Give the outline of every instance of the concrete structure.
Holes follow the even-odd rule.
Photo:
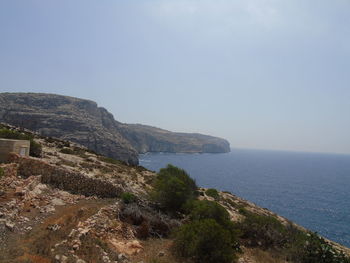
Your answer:
[[[20,140],[4,139],[0,138],[0,162],[6,162],[11,152],[16,153],[22,156],[29,156],[30,146],[30,141],[26,140]]]

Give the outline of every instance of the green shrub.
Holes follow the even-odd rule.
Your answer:
[[[297,263],[350,263],[350,258],[345,256],[344,254],[336,250],[332,245],[328,243],[321,237],[316,233],[306,233],[300,230],[296,230],[291,234],[288,235],[290,239],[286,247],[287,254],[289,259]]]
[[[12,139],[23,140],[29,140],[30,142],[30,156],[37,157],[41,157],[42,151],[42,146],[38,143],[34,141],[34,139],[33,135],[7,129],[8,128],[2,128],[4,129],[0,129],[0,138]]]
[[[132,203],[136,201],[136,196],[133,194],[128,192],[124,192],[123,194],[122,192],[121,198],[123,202],[127,204]]]
[[[238,224],[239,229],[242,233],[242,240],[248,240],[247,245],[252,246],[259,246],[263,248],[278,247],[283,247],[286,241],[286,229],[282,223],[276,218],[272,216],[260,215],[249,212],[244,209],[245,220]]]
[[[4,175],[5,177],[5,173],[3,168],[1,166],[0,168],[0,177],[1,179]]]
[[[175,234],[174,245],[175,252],[180,256],[188,258],[193,258],[194,262],[219,263],[231,263],[235,258],[235,251],[233,248],[230,232],[220,225],[213,219],[204,219],[206,220],[195,221],[181,226]]]
[[[193,221],[199,220],[212,219],[216,221],[220,225],[230,232],[232,243],[234,243],[237,248],[239,247],[237,240],[237,238],[239,231],[235,226],[231,220],[229,214],[225,208],[216,202],[212,201],[204,200],[194,200],[189,202],[185,206],[185,211],[189,214],[189,218]]]
[[[209,189],[208,189],[205,191],[206,195],[212,197],[216,200],[219,199],[220,196],[219,195],[218,191],[215,189],[211,188]]]
[[[245,209],[247,208],[241,207],[239,207],[238,212],[243,215],[247,215],[249,212]]]
[[[117,165],[118,164],[125,164],[125,163],[119,160],[114,159],[109,157],[101,156],[100,155],[99,160],[103,162]]]
[[[246,245],[254,247],[258,246],[264,249],[273,249],[284,255],[287,261],[291,261],[297,263],[350,263],[350,258],[339,252],[330,244],[326,242],[323,238],[314,233],[309,233],[297,228],[293,224],[284,225],[276,218],[272,216],[258,215],[245,210],[244,209],[245,220],[238,224],[238,226],[242,232],[241,238]]]
[[[67,154],[72,154],[70,155],[74,154],[74,151],[72,149],[68,148],[63,148],[59,151],[62,153]]]
[[[189,200],[195,196],[195,192],[197,188],[195,181],[183,170],[179,168],[169,164],[167,167],[160,170],[154,184],[154,189],[152,193],[153,199],[161,205],[165,209],[171,211],[176,211],[180,210],[183,205]]]
[[[218,223],[223,226],[224,226],[228,223],[226,222],[231,222],[229,214],[226,209],[216,202],[212,201],[204,200],[194,200],[185,205],[186,211],[189,212],[190,220],[194,220],[213,219]]]
[[[32,139],[30,139],[30,156],[37,157],[41,157],[42,153],[42,148],[41,144],[40,144],[36,142]]]

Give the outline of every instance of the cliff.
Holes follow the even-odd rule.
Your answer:
[[[230,151],[230,146],[227,141],[216,137],[200,134],[178,133],[172,132],[154,127],[138,124],[129,124],[125,125],[121,125],[121,132],[124,136],[139,153],[154,152],[170,152],[174,153],[178,152],[187,153],[224,153]]]
[[[0,93],[0,121],[35,131],[45,136],[55,137],[66,140],[78,143],[98,153],[132,164],[138,164],[138,153],[143,153],[148,151],[157,152],[208,152],[217,153],[230,151],[229,143],[225,140],[219,138],[198,134],[175,133],[144,125],[133,125],[121,123],[115,120],[112,114],[92,101],[76,98],[58,95],[35,93]]]

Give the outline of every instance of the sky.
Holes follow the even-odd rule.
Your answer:
[[[60,94],[93,100],[111,112],[121,122],[146,124],[174,131],[198,132],[226,138],[233,148],[245,148],[321,152],[350,153],[350,0],[126,0],[0,0],[0,92],[40,92]]]

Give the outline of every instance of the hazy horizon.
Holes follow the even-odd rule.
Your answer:
[[[98,2],[86,0],[68,1],[13,0],[0,2],[0,31],[2,38],[0,45],[0,92],[39,92],[59,94],[93,100],[113,114],[116,120],[127,123],[140,123],[173,131],[203,133],[227,139],[233,148],[350,154],[350,34],[350,2],[343,0],[313,2],[301,0],[243,0],[233,1],[185,0],[114,1],[104,0]]]

